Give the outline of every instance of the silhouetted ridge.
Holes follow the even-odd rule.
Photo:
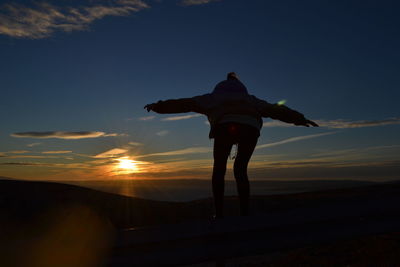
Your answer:
[[[177,203],[156,201],[127,197],[72,185],[49,182],[45,182],[12,180],[2,180],[0,183],[0,210],[1,208],[0,221],[7,221],[14,220],[28,222],[46,214],[46,212],[56,209],[61,210],[67,207],[77,205],[83,205],[91,208],[103,216],[107,217],[118,228],[166,223],[172,223],[176,221],[175,217],[169,215],[180,209],[181,204]]]
[[[8,222],[12,221],[28,223],[39,218],[52,210],[67,210],[69,206],[80,205],[87,206],[106,218],[117,228],[124,228],[175,223],[186,221],[209,220],[213,213],[212,199],[210,198],[186,202],[175,202],[157,201],[123,196],[73,185],[48,182],[40,182],[13,180],[0,180],[0,222],[4,221]],[[351,188],[282,195],[258,196],[253,196],[251,200],[252,214],[263,214],[283,210],[294,210],[300,208],[312,208],[335,204],[345,207],[347,203],[363,203],[367,205],[390,202],[390,199],[397,199],[400,194],[400,182],[392,182]],[[225,197],[226,216],[234,216],[239,214],[236,196]]]

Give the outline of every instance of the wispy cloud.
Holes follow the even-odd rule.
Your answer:
[[[72,153],[72,151],[44,151],[40,153],[44,154],[65,154]]]
[[[324,133],[310,135],[300,136],[290,138],[275,142],[261,145],[259,145],[255,148],[258,149],[259,149],[271,147],[285,144],[293,142],[295,142],[310,139],[321,137],[323,136],[335,134],[337,132],[328,132]]]
[[[193,118],[203,116],[200,114],[190,114],[190,115],[174,116],[163,118],[162,121],[171,121],[184,120]]]
[[[25,132],[15,133],[11,134],[12,137],[23,138],[34,138],[45,139],[49,138],[68,139],[79,139],[90,138],[107,137],[124,136],[124,134],[110,133],[106,134],[108,133],[97,131],[84,131],[74,132],[54,131],[49,131],[45,132]]]
[[[222,0],[182,0],[181,3],[182,5],[186,6],[201,5],[210,3],[211,2],[215,2],[220,1]]]
[[[263,123],[263,127],[295,127],[295,125],[276,120],[271,120],[273,121],[268,121]]]
[[[274,168],[280,169],[282,170],[290,168],[298,168],[311,167],[315,168],[328,167],[332,168],[355,167],[365,167],[382,166],[380,167],[387,166],[394,166],[398,167],[399,161],[394,160],[372,161],[342,161],[334,159],[323,159],[319,160],[313,159],[297,159],[295,160],[269,161],[270,162],[257,162],[251,165],[254,167],[263,169],[267,168],[270,170]]]
[[[93,157],[96,158],[112,158],[118,156],[122,155],[120,154],[124,154],[129,151],[126,149],[119,148],[116,148],[109,150],[99,154]]]
[[[57,156],[53,156],[35,155],[24,155],[16,154],[14,155],[9,155],[5,156],[5,158],[12,159],[21,158],[38,159],[56,159],[61,158]]]
[[[32,147],[40,145],[42,143],[37,142],[35,143],[27,144],[28,147]]]
[[[163,130],[158,132],[155,134],[159,136],[164,136],[168,134],[170,132],[167,130]]]
[[[8,166],[6,165],[13,166],[41,166],[44,164],[32,162],[3,162],[5,163],[0,163],[0,165],[3,165]],[[48,165],[47,163],[46,165]]]
[[[380,126],[393,125],[400,124],[400,118],[387,118],[389,119],[377,120],[363,120],[357,121],[337,120],[333,120],[327,121],[323,120],[317,121],[318,124],[323,127],[333,128],[337,128],[341,129],[346,128],[352,128],[373,127]]]
[[[396,117],[395,118],[391,118],[380,120],[365,120],[353,121],[340,119],[336,120],[316,120],[316,123],[321,127],[339,129],[355,128],[372,127],[391,125],[396,125],[400,124],[400,118]],[[276,120],[272,121],[264,122],[263,125],[265,127],[296,127],[295,125],[286,123],[279,121]]]
[[[352,160],[356,159],[360,160],[373,159],[375,160],[384,158],[388,159],[399,153],[400,145],[394,144],[392,145],[388,145],[365,147],[359,147],[342,149],[321,151],[310,155],[310,158],[324,158],[346,160]]]
[[[132,142],[132,141],[128,143],[128,145],[133,146],[142,146],[143,144],[139,142]]]
[[[212,151],[213,150],[209,147],[189,147],[191,148],[186,148],[184,149],[171,151],[156,153],[149,154],[140,156],[141,157],[160,156],[173,156],[190,154],[207,153]]]
[[[142,121],[147,121],[152,120],[156,117],[154,116],[146,116],[138,118],[138,119]]]
[[[77,168],[86,169],[90,168],[90,166],[86,164],[82,163],[57,163],[39,162],[3,162],[5,163],[0,163],[0,166],[26,166],[45,167],[50,167],[63,168],[72,169]]]
[[[14,151],[9,151],[6,153],[17,154],[25,154],[30,152],[31,151],[23,150],[12,150]]]
[[[0,21],[0,34],[7,35],[13,37],[38,39],[47,37],[57,31],[69,32],[87,29],[89,25],[96,20],[101,19],[107,16],[127,16],[131,14],[142,10],[149,7],[146,3],[140,0],[110,0],[106,5],[100,4],[87,6],[71,7],[72,6],[63,7],[55,6],[47,2],[36,3],[34,6],[30,7],[24,5],[12,3],[1,6]]]
[[[141,157],[164,156],[173,156],[184,155],[193,154],[208,153],[212,152],[212,148],[210,147],[191,147],[183,149],[164,152],[154,153],[138,156]],[[303,136],[294,137],[286,139],[276,142],[267,144],[263,144],[256,147],[256,149],[260,149],[270,147],[281,145],[293,142],[310,139],[324,136],[334,134],[337,132],[325,132],[327,133],[323,133]]]

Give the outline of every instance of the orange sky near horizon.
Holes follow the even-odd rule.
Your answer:
[[[143,154],[134,146],[120,146],[95,155],[87,155],[75,153],[71,151],[49,151],[38,153],[30,151],[11,151],[3,154],[3,158],[15,158],[30,159],[29,163],[13,164],[3,164],[0,175],[5,177],[34,180],[107,180],[130,179],[210,179],[212,170],[212,147],[194,147],[172,151]],[[273,143],[258,145],[249,166],[249,175],[251,179],[351,179],[383,181],[396,179],[398,166],[392,161],[380,158],[383,150],[391,155],[399,150],[400,146],[384,147],[372,147],[368,149],[358,149],[338,151],[328,151],[316,153],[295,154],[291,155],[286,153],[276,154],[265,154],[265,147],[273,147]],[[227,179],[233,179],[232,170],[233,160],[228,160]],[[285,145],[285,140],[277,141],[275,146],[281,146]],[[294,139],[286,139],[286,142],[300,142],[301,138]]]

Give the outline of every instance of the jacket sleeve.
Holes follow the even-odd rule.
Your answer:
[[[255,97],[257,108],[260,113],[262,117],[267,117],[278,120],[288,123],[292,123],[296,125],[302,125],[306,123],[306,119],[303,114],[284,105],[273,104],[266,102],[268,101],[261,100]]]
[[[209,94],[206,95],[197,96],[190,98],[173,99],[162,101],[158,101],[153,108],[153,112],[154,111],[161,114],[175,113],[198,112],[196,113],[206,114],[206,108],[204,103],[206,103],[208,98],[209,98]]]

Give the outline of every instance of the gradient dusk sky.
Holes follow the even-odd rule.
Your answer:
[[[296,127],[267,119],[250,165],[249,175],[254,179],[352,179],[386,181],[400,178],[400,107],[400,4],[396,1],[340,1],[196,0],[44,0],[40,1],[2,1],[0,5],[0,122],[0,176],[28,179],[53,180],[138,178],[210,178],[212,162],[212,141],[208,139],[209,128],[205,117],[193,113],[162,115],[146,112],[142,106],[163,99],[189,97],[207,93],[231,71],[235,71],[251,93],[272,103],[285,99],[286,105],[303,113],[320,124],[319,128]]]

